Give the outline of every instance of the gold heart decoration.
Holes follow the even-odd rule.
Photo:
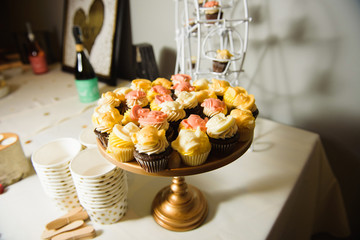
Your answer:
[[[73,21],[74,26],[76,25],[80,26],[81,29],[83,34],[83,42],[84,46],[90,54],[94,43],[96,39],[102,28],[103,23],[104,19],[104,5],[102,1],[103,0],[94,0],[94,1],[90,7],[88,16],[86,16],[86,14],[82,8],[79,8],[75,13]]]

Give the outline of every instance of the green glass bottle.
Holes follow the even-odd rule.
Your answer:
[[[77,26],[73,26],[73,34],[75,39],[76,45],[76,61],[74,75],[75,73],[75,80],[80,102],[84,103],[88,103],[97,100],[100,96],[98,84],[98,79],[92,66],[87,55],[86,49],[84,49],[82,38],[81,29]]]

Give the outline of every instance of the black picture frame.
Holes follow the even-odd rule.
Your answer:
[[[118,68],[120,57],[121,36],[123,23],[124,7],[125,0],[86,0],[82,1],[74,0],[64,0],[64,13],[62,41],[62,70],[73,74],[75,66],[75,52],[75,42],[72,33],[72,28],[74,25],[74,17],[81,9],[87,18],[88,17],[89,9],[93,10],[102,3],[104,12],[103,23],[100,31],[96,37],[90,49],[89,56],[91,63],[99,80],[109,85],[115,86],[118,73]]]

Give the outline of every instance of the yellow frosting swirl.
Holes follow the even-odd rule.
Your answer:
[[[165,151],[169,144],[166,138],[165,134],[165,130],[161,129],[159,132],[155,127],[151,126],[146,126],[139,131],[133,134],[131,138],[133,142],[135,145],[135,149],[140,153],[144,153],[149,155],[153,154],[157,154]]]
[[[213,90],[207,89],[209,90],[203,90],[196,92],[196,95],[199,103],[203,103],[204,100],[208,98],[213,98],[217,99],[218,98],[216,94]]]
[[[104,110],[103,106],[100,106],[95,109],[95,111],[92,116],[92,120],[93,124],[96,129],[97,130],[101,132],[105,132],[109,133],[113,131],[112,130],[115,124],[121,123],[123,116],[121,115],[120,114],[118,110],[113,107],[108,108],[107,111],[102,111]]]
[[[235,107],[234,104],[234,103],[239,96],[242,95],[248,95],[247,91],[243,88],[238,86],[236,87],[228,87],[225,93],[224,92],[223,100],[228,107],[230,109]]]
[[[125,99],[125,95],[130,92],[132,91],[132,89],[128,87],[121,87],[119,88],[115,88],[117,89],[113,90],[113,92],[119,94],[119,95],[123,95]]]
[[[134,79],[136,80],[132,80],[131,84],[131,88],[134,90],[141,90],[145,92],[146,92],[151,89],[151,84],[152,84],[150,80],[146,79]]]
[[[209,88],[215,92],[217,96],[223,96],[226,91],[230,85],[226,80],[221,80],[212,78],[212,83]]]
[[[121,101],[125,101],[125,96],[111,91],[109,91],[107,92],[102,94],[102,95],[98,102],[98,105],[106,105],[104,104],[110,105],[116,107],[117,107],[120,105]]]
[[[198,101],[195,92],[190,92],[182,91],[184,92],[180,92],[176,100],[178,102],[182,105],[184,109],[191,109],[196,107],[197,105],[198,107]]]
[[[168,122],[174,122],[184,118],[186,115],[186,113],[182,106],[179,102],[175,101],[167,101],[160,104],[161,110],[162,111],[167,114],[168,117],[167,118]]]
[[[203,78],[199,79],[198,79],[193,82],[193,86],[194,86],[196,91],[204,90],[209,89],[209,85],[210,83],[207,79]]]
[[[216,58],[220,60],[229,60],[233,55],[226,49],[221,49],[223,50],[218,49],[217,52]]]
[[[166,88],[167,89],[171,89],[172,83],[171,81],[165,78],[158,78],[154,80],[151,85],[153,86],[160,85]]]
[[[250,110],[234,109],[230,112],[230,115],[234,118],[239,129],[247,128],[248,129],[254,129],[255,127],[255,118],[254,118],[252,113]]]
[[[206,125],[207,129],[207,133],[209,137],[219,139],[219,138],[224,139],[233,137],[236,133],[238,129],[234,118],[230,115],[226,116],[222,113],[220,113],[210,118]]]
[[[256,108],[254,95],[250,94],[249,95],[241,94],[242,95],[238,95],[234,101],[233,105],[235,106],[233,107],[240,109],[244,109],[252,111],[254,111]]]
[[[140,131],[140,128],[135,125],[135,124],[130,122],[124,126],[117,124],[113,127],[113,130],[111,134],[110,132],[108,145],[112,147],[121,148],[132,148],[135,146],[134,145],[131,139],[131,135],[136,132]]]
[[[211,145],[207,136],[205,132],[201,131],[199,127],[195,131],[187,129],[181,129],[178,136],[176,140],[171,143],[172,148],[174,149],[183,155],[191,156],[200,154],[208,152],[211,150]]]
[[[157,104],[155,100],[154,100],[152,101],[151,101],[150,105],[150,109],[153,111],[161,111],[161,107]]]

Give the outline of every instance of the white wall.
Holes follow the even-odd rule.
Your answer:
[[[254,94],[261,116],[266,118],[319,133],[322,139],[332,167],[340,182],[349,211],[349,217],[352,221],[360,215],[360,176],[360,138],[360,46],[360,2],[355,0],[338,1],[334,0],[305,1],[287,0],[249,0],[250,15],[255,19],[250,25],[249,46],[244,66],[245,72],[240,79],[241,84]],[[131,0],[130,3],[133,44],[147,42],[153,45],[158,64],[162,74],[172,72],[174,69],[164,69],[163,52],[169,49],[175,50],[176,46],[175,42],[174,15],[175,0],[157,0],[153,1]]]

